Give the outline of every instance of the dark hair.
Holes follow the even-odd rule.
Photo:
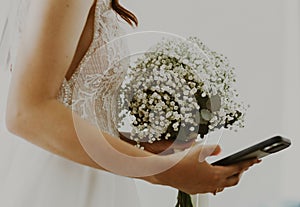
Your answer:
[[[132,26],[137,26],[138,24],[138,20],[136,16],[131,12],[125,8],[121,5],[119,4],[119,0],[112,0],[111,2],[111,6],[113,10],[129,24]]]

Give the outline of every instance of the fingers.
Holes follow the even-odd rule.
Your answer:
[[[216,195],[216,193],[221,192],[225,189],[223,188],[230,187],[234,186],[238,184],[241,178],[243,173],[245,172],[243,171],[241,172],[240,173],[227,178],[226,179],[222,186],[222,187],[217,188],[213,193],[213,195]]]
[[[214,145],[212,146],[214,150],[209,156],[215,156],[221,153],[221,147],[218,145]]]
[[[240,173],[227,178],[225,183],[224,186],[225,187],[231,187],[237,185],[239,182],[243,172]]]
[[[213,193],[212,191],[213,195],[217,195],[216,194],[221,192],[225,189],[223,188],[217,188]]]
[[[198,157],[199,162],[204,162],[207,157],[210,156],[218,155],[221,151],[221,149],[219,145],[199,145],[201,146],[197,146],[199,151],[200,151],[199,154],[199,159]]]
[[[224,170],[224,175],[227,175],[225,176],[230,177],[240,173],[240,172],[244,171],[248,169],[255,164],[260,163],[261,161],[255,158],[256,159],[252,159],[240,162],[239,163],[224,167],[225,171]]]
[[[229,175],[225,181],[223,186],[225,187],[229,187],[237,185],[239,182],[243,173],[249,169],[249,167],[253,166],[253,165],[261,162],[261,160],[255,159],[251,159],[253,160],[244,161],[238,164],[236,164],[232,166],[229,166],[234,169],[227,175]]]
[[[217,176],[219,181],[217,184],[217,188],[215,188],[215,190],[217,189],[217,192],[220,192],[220,189],[237,185],[239,182],[243,173],[247,170],[253,165],[261,162],[260,160],[256,159],[250,159],[252,160],[247,160],[233,165],[227,166],[214,166],[217,170]],[[216,194],[216,191],[211,192],[214,194]]]

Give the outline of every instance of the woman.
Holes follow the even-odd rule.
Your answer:
[[[138,24],[135,16],[120,6],[117,0],[31,0],[28,17],[20,43],[18,56],[13,71],[8,101],[6,123],[9,131],[51,153],[22,144],[11,159],[12,165],[4,183],[0,201],[1,206],[11,207],[60,206],[84,207],[103,206],[107,207],[122,206],[142,206],[139,202],[132,178],[138,178],[154,184],[170,186],[192,194],[198,193],[219,192],[226,188],[237,184],[242,173],[259,160],[252,160],[226,167],[212,166],[203,160],[208,156],[218,154],[221,149],[217,146],[195,146],[183,157],[178,158],[179,155],[154,156],[151,152],[141,150],[117,138],[119,134],[115,124],[115,92],[124,78],[125,68],[116,64],[126,50],[119,41],[108,43],[119,36],[118,22],[115,12],[130,24]],[[96,118],[89,108],[93,102],[88,98],[97,91],[97,103],[101,106],[96,112]],[[156,152],[160,146],[153,146],[151,151]]]

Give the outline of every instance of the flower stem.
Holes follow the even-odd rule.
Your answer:
[[[176,206],[174,207],[193,207],[192,200],[191,202],[191,197],[190,195],[185,193],[181,191],[178,191],[177,202]]]

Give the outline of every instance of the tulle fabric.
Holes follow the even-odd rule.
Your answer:
[[[19,40],[24,26],[30,3],[30,0],[1,0],[0,5],[0,63],[0,69],[5,70],[12,69],[17,53]]]
[[[9,70],[0,70],[0,98],[1,96],[0,108],[0,206],[7,207],[106,207],[173,207],[176,202],[176,190],[168,187],[158,186],[154,186],[148,183],[142,181],[115,175],[80,165],[52,154],[29,143],[21,138],[15,136],[8,133],[5,127],[5,112],[10,76]],[[111,11],[107,10],[110,1],[97,0],[98,17],[97,18],[98,25],[96,29],[100,34],[95,34],[95,39],[101,37],[102,41],[109,41],[109,38],[117,36],[116,28],[114,24],[110,24],[112,19],[116,18]],[[4,68],[13,63],[17,49],[17,45],[13,45],[7,44],[17,37],[10,36],[6,29],[2,36],[1,52],[5,60],[1,66],[5,65]],[[80,106],[76,106],[68,105],[67,97],[65,97],[66,88],[62,85],[62,90],[60,96],[62,102],[79,113],[82,111]],[[71,86],[72,81],[77,79],[73,79],[69,82],[65,80],[64,83],[67,88]],[[120,48],[114,46],[109,50],[119,51]],[[115,133],[115,128],[110,128],[108,132]],[[16,19],[11,20],[9,16],[8,20],[13,22],[20,21]],[[94,42],[95,49],[100,42],[96,41]],[[29,2],[29,0],[16,0],[20,2]],[[23,8],[28,8],[28,4],[23,4]],[[76,74],[72,77],[85,77]],[[15,1],[10,2],[16,6]],[[21,26],[16,30],[21,31]]]
[[[8,93],[9,75],[9,71],[0,71],[0,79],[1,85],[0,94],[2,98],[0,105],[0,184],[0,206],[7,207],[97,207],[101,206],[110,207],[141,207],[134,179],[118,176],[102,171],[83,166],[52,154],[29,143],[18,137],[14,136],[7,132],[5,125],[5,118],[6,98]]]
[[[135,181],[132,179],[119,176],[80,165],[45,151],[7,132],[5,125],[5,111],[7,98],[10,73],[8,69],[15,60],[17,48],[17,44],[23,23],[22,18],[28,7],[27,0],[8,1],[11,13],[6,13],[1,35],[1,84],[0,93],[1,97],[0,148],[0,206],[7,207],[75,207],[94,207],[98,206],[113,207],[125,206],[136,207],[140,207]],[[98,12],[104,11],[108,10],[109,1],[97,1]]]

